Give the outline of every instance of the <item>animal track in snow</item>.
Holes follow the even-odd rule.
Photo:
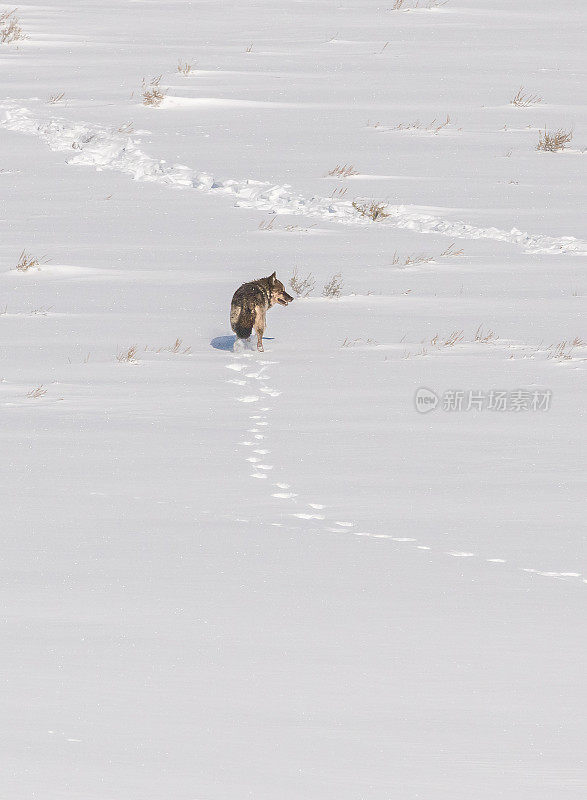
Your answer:
[[[357,530],[356,523],[350,520],[332,520],[329,524],[325,514],[300,511],[291,511],[289,516],[305,522],[326,521],[326,526],[323,530],[330,533],[341,535],[349,534],[358,537],[373,539],[387,540],[412,547],[416,550],[431,553],[432,549],[429,545],[419,544],[417,538]],[[256,441],[240,440],[239,445],[252,448],[266,437],[258,432],[261,427],[268,429],[264,432],[269,434],[269,423],[265,415],[273,409],[269,407],[261,407],[262,414],[251,414],[248,418],[254,425],[246,431]],[[265,456],[271,453],[269,449],[257,447],[252,451],[255,455],[247,457],[246,461],[254,469],[250,477],[261,480],[266,480],[270,471],[274,469],[273,465],[262,463],[260,456]],[[271,491],[271,497],[278,500],[296,501],[300,494],[292,490],[289,483],[278,482],[271,485],[280,491]],[[567,579],[581,578],[581,572],[557,572],[523,567],[522,571],[540,576]],[[480,560],[473,551],[455,550],[444,551],[444,554],[454,558]],[[247,372],[244,376],[251,380],[268,380],[270,376],[262,374],[270,362],[265,362],[260,370]],[[272,387],[264,386],[258,390],[266,395],[276,397],[282,394]],[[313,512],[325,510],[324,504],[306,502],[307,507]],[[246,395],[237,399],[241,402],[257,402],[261,397],[257,395]],[[506,564],[506,559],[496,558],[485,558],[485,563]],[[241,373],[247,367],[238,363],[227,367]],[[234,379],[227,382],[239,385],[247,382]],[[276,527],[285,527],[283,523],[270,523]]]
[[[416,206],[387,205],[385,211],[387,216],[375,222],[357,212],[350,200],[328,198],[315,196],[305,197],[292,191],[290,185],[276,185],[270,182],[255,180],[218,180],[208,173],[195,171],[184,165],[173,165],[147,155],[139,147],[139,139],[104,126],[88,125],[55,118],[47,120],[35,118],[32,112],[16,103],[4,103],[5,118],[0,124],[6,129],[40,137],[52,151],[64,151],[68,153],[67,163],[117,171],[139,180],[154,182],[164,185],[197,190],[204,193],[226,195],[234,198],[236,206],[317,218],[346,224],[370,227],[374,226],[378,231],[396,228],[405,228],[422,233],[433,233],[456,239],[487,239],[503,241],[523,247],[525,252],[587,255],[587,242],[571,236],[554,237],[543,235],[533,235],[514,228],[502,230],[495,227],[479,227],[457,220],[448,220],[426,213]]]
[[[564,572],[548,571],[544,571],[528,568],[523,568],[523,571],[529,573],[534,573],[542,576],[551,577],[557,577],[561,578],[572,577],[581,577],[581,573],[573,572]]]

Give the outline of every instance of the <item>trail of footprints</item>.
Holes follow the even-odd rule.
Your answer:
[[[271,484],[271,497],[286,501],[294,501],[290,515],[294,519],[310,523],[324,523],[323,531],[330,533],[345,533],[360,537],[379,539],[387,539],[397,543],[404,543],[419,550],[431,552],[434,548],[421,544],[414,537],[400,537],[387,534],[366,532],[359,530],[354,521],[341,521],[329,519],[325,512],[326,506],[318,503],[305,503],[305,510],[297,510],[296,504],[300,502],[298,493],[294,491],[289,483],[276,482]],[[256,404],[270,402],[269,398],[277,398],[282,393],[266,384],[270,379],[267,368],[279,362],[266,360],[262,358],[251,359],[254,366],[250,368],[247,362],[254,353],[241,353],[226,367],[239,376],[228,379],[228,382],[253,393],[240,395],[237,400],[244,404]],[[244,449],[246,462],[251,466],[250,478],[261,480],[270,480],[274,465],[268,462],[271,451],[266,448],[266,441],[270,425],[268,416],[273,409],[270,405],[255,405],[253,409],[257,412],[250,415],[245,437],[237,444]],[[523,572],[562,579],[581,578],[583,583],[587,584],[587,578],[582,578],[582,573],[548,571],[531,568],[515,567]],[[479,559],[476,553],[457,550],[441,551],[442,555],[460,559]],[[508,560],[500,558],[484,558],[485,562],[491,564],[506,564]],[[273,527],[285,527],[282,522],[272,522]]]

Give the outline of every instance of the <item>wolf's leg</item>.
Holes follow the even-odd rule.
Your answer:
[[[263,336],[266,322],[265,318],[265,314],[263,310],[258,309],[256,314],[254,327],[257,335],[257,350],[260,352],[264,352],[263,343]]]

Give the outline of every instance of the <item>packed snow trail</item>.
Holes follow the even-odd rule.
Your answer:
[[[117,171],[130,175],[136,180],[143,180],[215,194],[225,194],[236,198],[235,206],[258,209],[269,213],[299,215],[348,224],[371,225],[375,224],[371,219],[360,214],[349,201],[314,196],[310,198],[292,192],[290,186],[255,180],[215,180],[213,176],[205,172],[197,172],[184,165],[170,165],[147,155],[138,146],[138,140],[114,128],[88,125],[57,119],[46,121],[35,118],[30,110],[13,103],[4,103],[5,117],[0,126],[6,129],[40,137],[52,151],[74,151],[66,163]],[[530,234],[514,228],[508,231],[493,227],[481,228],[459,221],[451,221],[415,211],[404,205],[388,205],[385,210],[387,217],[376,222],[379,227],[405,228],[422,233],[434,233],[455,239],[492,239],[519,245],[528,253],[566,254],[587,255],[587,242],[570,236],[558,237]]]
[[[290,509],[287,515],[299,521],[296,527],[281,521],[268,523],[274,527],[300,531],[299,525],[308,525],[307,532],[323,532],[386,540],[414,548],[431,556],[438,555],[461,559],[483,560],[489,564],[507,564],[508,560],[500,557],[484,558],[476,553],[462,550],[446,550],[421,543],[419,539],[411,536],[396,536],[389,533],[375,533],[362,530],[359,523],[352,521],[342,521],[332,517],[324,503],[309,502],[288,482],[270,482],[276,465],[271,463],[271,450],[267,448],[271,425],[269,414],[273,409],[270,402],[282,394],[271,385],[270,367],[279,363],[246,351],[246,344],[243,349],[235,350],[231,362],[224,365],[233,375],[225,381],[237,387],[235,401],[249,405],[256,413],[248,414],[246,432],[236,445],[243,448],[244,459],[251,478],[263,480],[270,484],[269,492],[272,498],[285,501]],[[582,583],[587,584],[587,579],[578,571],[556,571],[511,565],[515,570],[540,576],[562,579],[581,579]],[[257,406],[261,402],[270,404]]]

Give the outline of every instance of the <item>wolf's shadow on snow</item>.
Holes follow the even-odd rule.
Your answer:
[[[236,340],[236,336],[232,335],[226,335],[213,338],[210,343],[211,346],[216,349],[233,352],[234,346]]]

